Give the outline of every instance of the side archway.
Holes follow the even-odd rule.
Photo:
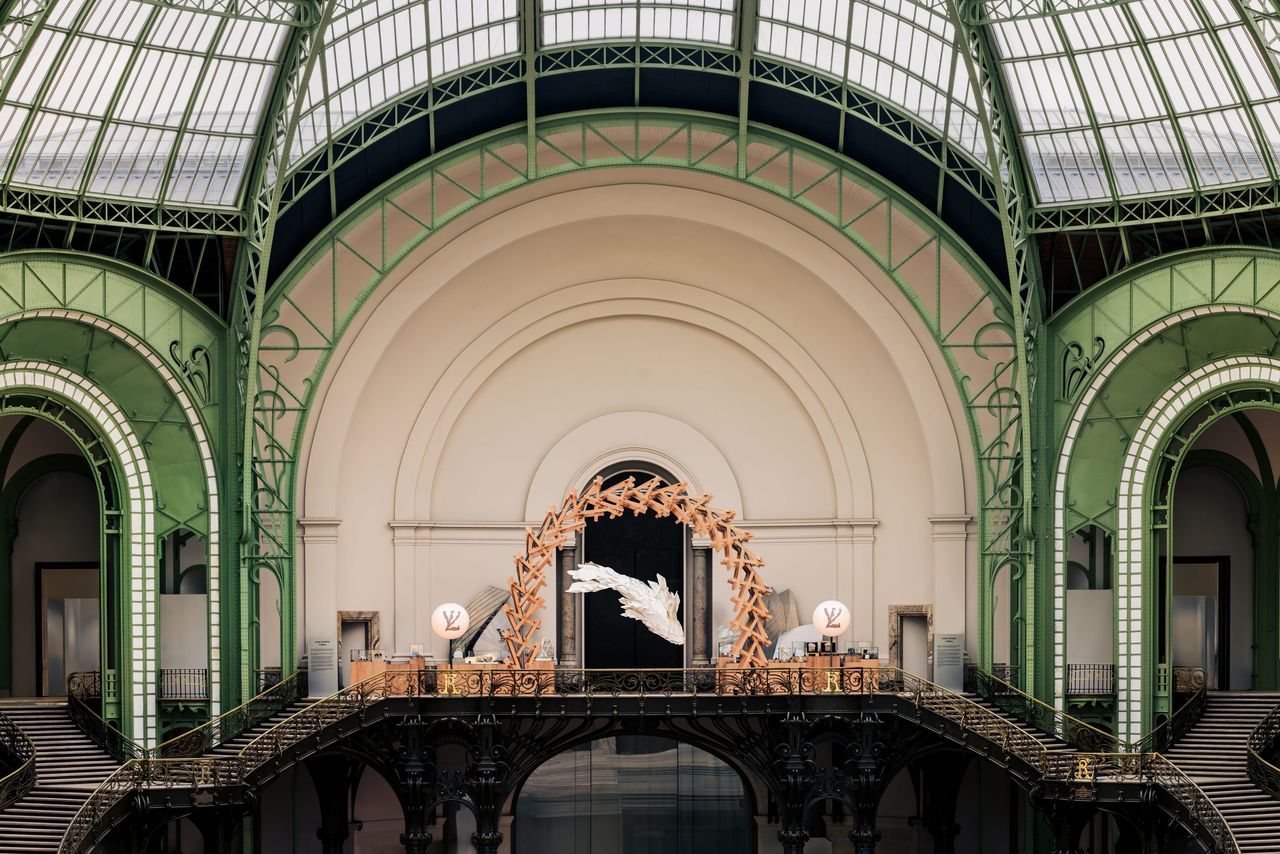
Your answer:
[[[120,698],[126,733],[147,747],[156,741],[157,607],[156,575],[151,571],[156,559],[155,508],[151,471],[140,440],[122,410],[102,389],[88,379],[64,367],[33,361],[17,361],[0,364],[0,408],[25,393],[56,400],[74,410],[94,436],[80,438],[87,448],[89,441],[100,442],[121,486],[120,506],[121,528],[120,569],[121,591],[128,591],[127,605],[122,601],[121,631],[132,643],[121,644],[120,683],[129,688]]]

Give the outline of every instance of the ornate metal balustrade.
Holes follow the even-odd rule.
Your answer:
[[[186,668],[160,669],[158,680],[158,700],[209,700],[208,669]]]
[[[0,779],[0,810],[25,796],[36,783],[35,747],[18,725],[0,713],[0,751],[7,755],[14,769]]]
[[[67,680],[68,710],[73,720],[81,731],[118,761],[125,762],[147,756],[146,750],[134,742],[113,725],[104,720],[93,707],[94,702],[100,703],[102,696],[101,673],[95,671],[72,673]]]
[[[1114,664],[1067,664],[1066,694],[1070,696],[1087,696],[1110,695],[1115,693],[1114,672]]]
[[[1207,682],[1204,671],[1199,668],[1175,668],[1175,693],[1190,693],[1191,697],[1165,721],[1133,745],[1133,750],[1145,753],[1159,753],[1164,751],[1190,731],[1200,719],[1207,705]],[[1177,690],[1180,685],[1183,690]]]
[[[499,712],[532,716],[611,717],[625,707],[630,715],[669,715],[676,704],[693,716],[731,715],[740,708],[780,716],[809,712],[840,716],[840,699],[857,698],[880,705],[880,713],[908,719],[934,732],[952,731],[952,738],[1012,768],[1023,768],[1028,781],[1062,784],[1056,790],[1075,792],[1080,785],[1110,783],[1159,783],[1207,836],[1214,851],[1230,854],[1239,850],[1220,814],[1193,782],[1159,755],[1109,750],[1078,752],[1051,750],[1036,735],[986,706],[906,672],[891,668],[795,666],[762,668],[620,671],[548,669],[471,668],[384,672],[309,705],[257,736],[235,756],[180,759],[141,758],[128,762],[94,793],[69,825],[60,850],[65,854],[86,852],[153,789],[162,789],[166,801],[205,805],[236,800],[230,793],[257,786],[297,760],[297,747],[313,753],[322,734],[331,740],[352,722],[363,727],[386,716],[389,701],[400,701],[398,714],[420,714],[438,700],[442,714],[486,717]],[[1044,717],[1050,726],[1075,737],[1077,744],[1119,745],[1112,736],[1064,715]],[[992,693],[1013,688],[997,679]]]
[[[1040,731],[1065,741],[1084,753],[1115,754],[1126,752],[1129,746],[1114,735],[1076,718],[1024,692],[1008,682],[980,669],[975,669],[973,676],[973,691],[990,703]]]
[[[201,756],[217,746],[237,737],[306,695],[308,683],[306,670],[298,670],[247,701],[200,726],[160,744],[148,753],[148,758],[169,759]]]
[[[1270,760],[1275,758],[1280,751],[1280,705],[1269,712],[1251,733],[1247,745],[1247,773],[1255,784],[1274,796],[1280,797],[1280,769]]]

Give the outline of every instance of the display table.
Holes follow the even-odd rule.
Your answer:
[[[424,658],[418,657],[405,660],[390,660],[380,659],[351,662],[350,679],[353,685],[388,671],[397,671],[416,672],[435,669],[436,665],[434,661],[429,661]]]

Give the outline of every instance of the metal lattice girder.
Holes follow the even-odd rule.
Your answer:
[[[152,4],[160,7],[194,11],[240,20],[286,24],[297,27],[310,27],[314,25],[315,5],[305,0],[138,0],[144,3]]]
[[[261,492],[258,485],[266,481],[262,469],[275,465],[269,448],[263,449],[257,415],[259,347],[267,276],[279,205],[285,184],[284,166],[289,156],[308,86],[322,48],[321,36],[336,7],[338,0],[326,0],[322,11],[315,9],[312,26],[296,28],[288,44],[275,99],[269,110],[267,130],[250,196],[250,227],[242,243],[236,274],[239,298],[236,330],[241,363],[239,381],[243,396],[243,426],[242,517],[245,530],[242,537],[241,628],[247,631],[254,608],[249,596],[255,587],[248,582],[264,568],[276,573],[283,596],[292,596],[293,587],[279,558],[281,533],[264,524],[263,507],[279,498]],[[296,659],[291,653],[295,634],[291,619],[282,620],[282,661],[288,669],[296,665]],[[248,654],[241,659],[241,691],[247,696],[253,694],[253,662]]]
[[[966,10],[966,24],[977,25],[1012,22],[1020,20],[1065,14],[1103,7],[1115,7],[1133,0],[983,0],[970,4]]]
[[[1017,368],[1016,397],[1007,415],[1016,425],[1007,455],[1009,466],[987,475],[993,479],[986,496],[987,530],[982,532],[985,564],[981,571],[979,613],[988,614],[994,575],[1003,566],[1021,574],[1026,589],[1034,591],[1035,557],[1032,527],[1034,503],[1031,457],[1033,446],[1030,409],[1034,391],[1033,365],[1028,357],[1029,341],[1037,334],[1040,323],[1040,289],[1028,222],[1027,179],[1011,120],[1012,113],[1003,96],[996,60],[983,28],[970,24],[982,5],[976,0],[947,0],[951,17],[967,48],[963,58],[973,90],[978,93],[977,104],[984,131],[1005,248],[1008,282],[1013,306]],[[1037,628],[1034,595],[1023,603],[1026,631],[1025,685],[1034,692],[1036,675],[1034,646]],[[979,654],[982,665],[990,664],[991,647],[990,628],[985,622],[979,629]]]

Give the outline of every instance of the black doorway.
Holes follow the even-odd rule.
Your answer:
[[[661,574],[666,580],[668,588],[681,596],[680,620],[685,613],[684,588],[685,527],[672,518],[659,518],[648,513],[637,515],[627,513],[615,519],[605,518],[588,522],[584,530],[585,562],[593,562],[646,582]],[[684,649],[654,635],[639,621],[622,616],[618,594],[611,590],[584,594],[584,667],[605,669],[678,668],[684,665]],[[650,480],[653,475],[634,471],[624,471],[606,478],[606,487],[632,476],[639,482]]]

